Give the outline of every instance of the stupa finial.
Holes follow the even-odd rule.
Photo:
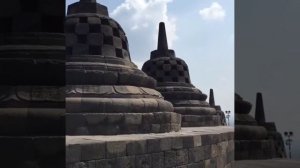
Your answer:
[[[214,94],[213,89],[210,89],[209,98],[209,102],[210,106],[215,106]]]
[[[164,22],[160,22],[159,25],[158,43],[157,48],[158,51],[167,52],[168,52],[168,45],[166,31]]]
[[[265,121],[265,117],[263,103],[262,93],[257,93],[256,100],[256,107],[255,114],[255,118],[258,123],[264,123]]]

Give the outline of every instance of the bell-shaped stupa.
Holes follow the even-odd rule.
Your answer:
[[[237,94],[235,94],[235,160],[268,159],[273,158],[275,150],[273,146],[272,140],[268,139],[268,133],[265,127],[259,125],[257,121],[249,114],[252,107],[252,104],[245,100]]]
[[[164,100],[161,94],[154,89],[156,85],[156,81],[137,68],[130,58],[127,38],[122,28],[114,19],[110,18],[106,7],[98,3],[94,0],[83,0],[73,4],[68,7],[68,14],[65,21],[66,45],[67,54],[66,73],[67,83],[68,87],[66,95],[67,96],[66,103],[67,113],[66,118],[68,135],[107,135],[137,133],[157,133],[175,131],[180,130],[180,115],[173,112],[174,108],[170,102]]]
[[[168,47],[166,32],[164,23],[159,23],[158,43],[157,50],[152,51],[150,60],[144,63],[142,70],[150,76],[157,80],[157,85],[156,89],[163,95],[165,99],[169,101],[173,104],[175,112],[176,112],[182,115],[182,127],[208,126],[213,126],[222,125],[223,120],[221,115],[219,115],[215,107],[206,102],[207,95],[203,93],[198,89],[191,84],[188,67],[185,61],[175,56],[174,50],[170,50]]]
[[[278,158],[284,158],[286,157],[286,153],[283,139],[282,135],[277,131],[276,124],[273,122],[266,122],[265,115],[264,107],[263,102],[263,98],[262,93],[257,93],[256,97],[256,101],[255,118],[258,123],[258,125],[265,127],[268,133],[268,139],[272,140],[273,142],[273,148],[274,150],[273,157]]]

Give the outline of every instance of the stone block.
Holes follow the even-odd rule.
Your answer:
[[[96,160],[95,162],[96,168],[114,168],[116,165],[116,158],[112,158],[114,159],[106,159]]]
[[[134,141],[128,142],[126,147],[127,155],[134,155],[143,154],[147,152],[147,141],[145,140],[137,140],[139,141]]]
[[[164,138],[160,139],[160,150],[163,151],[171,150],[172,146],[172,138],[166,137],[168,138]]]
[[[212,153],[211,146],[209,145],[205,145],[207,146],[203,146],[204,154],[204,159],[210,159],[212,154],[210,153]]]
[[[93,143],[81,144],[81,160],[85,161],[92,160],[99,160],[105,158],[105,147],[106,147],[104,142],[102,143],[95,142]]]
[[[202,135],[190,135],[192,136],[187,136],[183,137],[183,147],[186,148],[192,148],[197,147],[202,145],[201,136]]]
[[[154,133],[160,133],[160,124],[151,124],[151,131]]]
[[[204,160],[204,167],[207,168],[211,168],[210,160],[208,159],[209,160]]]
[[[161,150],[160,143],[160,139],[148,139],[147,142],[147,152],[150,153],[160,152]]]
[[[189,163],[196,163],[201,161],[204,160],[204,148],[202,147],[196,147],[194,148],[190,148],[189,151]]]
[[[183,137],[172,137],[172,149],[182,149],[183,147]]]
[[[127,142],[125,141],[109,141],[107,142],[106,143],[106,158],[111,158],[125,156],[126,154],[126,146]]]
[[[136,156],[135,165],[136,168],[151,168],[152,166],[152,161],[151,154],[147,154],[145,155],[140,155]]]
[[[79,144],[71,144],[67,146],[66,149],[66,163],[72,163],[79,162],[81,159],[81,145]]]
[[[211,144],[211,157],[214,158],[220,155],[220,150],[218,145],[217,144],[213,144],[212,146]]]
[[[90,160],[92,161],[87,161],[87,168],[96,168],[96,161],[94,160]]]
[[[114,167],[119,168],[135,168],[135,156],[127,156],[123,157],[120,157],[116,158],[116,166]]]
[[[127,126],[128,123],[128,125],[132,124],[135,125],[133,124],[137,125],[142,124],[142,114],[137,114],[131,113],[129,114],[125,114],[124,116],[125,120],[124,121]]]
[[[192,163],[187,165],[188,167],[189,168],[204,168],[204,162],[200,162],[198,163]]]
[[[152,163],[152,167],[155,168],[164,168],[164,162],[165,158],[164,157],[164,153],[162,152],[158,153],[155,153],[151,154]]]
[[[163,152],[165,153],[165,159],[164,164],[166,168],[168,168],[176,166],[177,159],[176,156],[176,151],[172,150],[173,151],[167,151]]]
[[[177,150],[176,153],[176,161],[177,161],[176,165],[184,165],[188,164],[188,159],[189,161],[188,156],[188,149],[180,149],[182,150]]]

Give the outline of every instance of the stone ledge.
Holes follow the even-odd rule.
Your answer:
[[[173,112],[157,112],[153,113],[93,113],[75,113],[66,113],[66,131],[67,135],[111,135],[124,134],[147,133],[161,133],[175,131],[179,131],[181,124],[181,115]]]
[[[67,167],[82,166],[89,168],[97,168],[109,166],[121,168],[124,167],[141,167],[145,166],[158,168],[179,166],[184,167],[211,167],[211,165],[216,165],[219,167],[225,167],[231,164],[233,160],[234,146],[233,137],[234,139],[233,127],[220,126],[218,127],[196,127],[182,128],[182,130],[178,132],[163,133],[157,134],[133,134],[110,136],[66,136],[66,151]]]

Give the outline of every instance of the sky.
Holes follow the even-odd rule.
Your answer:
[[[192,84],[206,94],[209,95],[209,88],[214,89],[215,100],[216,104],[221,105],[223,111],[230,111],[234,114],[234,18],[234,0],[190,0],[188,2],[181,0],[99,0],[100,3],[108,7],[110,17],[119,22],[127,35],[131,57],[132,61],[141,69],[143,63],[150,59],[150,51],[157,49],[157,42],[158,26],[161,21],[165,22],[168,39],[169,48],[175,50],[176,56],[186,61],[188,65]],[[67,5],[78,1],[76,0],[66,0]],[[232,114],[230,120],[234,121]]]
[[[262,92],[266,119],[269,122],[275,122],[278,130],[281,134],[285,131],[294,131],[292,146],[292,158],[300,160],[300,126],[299,122],[300,116],[299,108],[300,92],[299,88],[300,84],[300,79],[299,75],[300,69],[300,22],[299,18],[300,14],[300,0],[250,0],[239,0],[236,4],[236,15],[235,19],[236,23],[235,46],[236,49],[235,54],[235,90],[246,100],[252,102],[253,105],[251,114],[254,116],[256,92]]]

